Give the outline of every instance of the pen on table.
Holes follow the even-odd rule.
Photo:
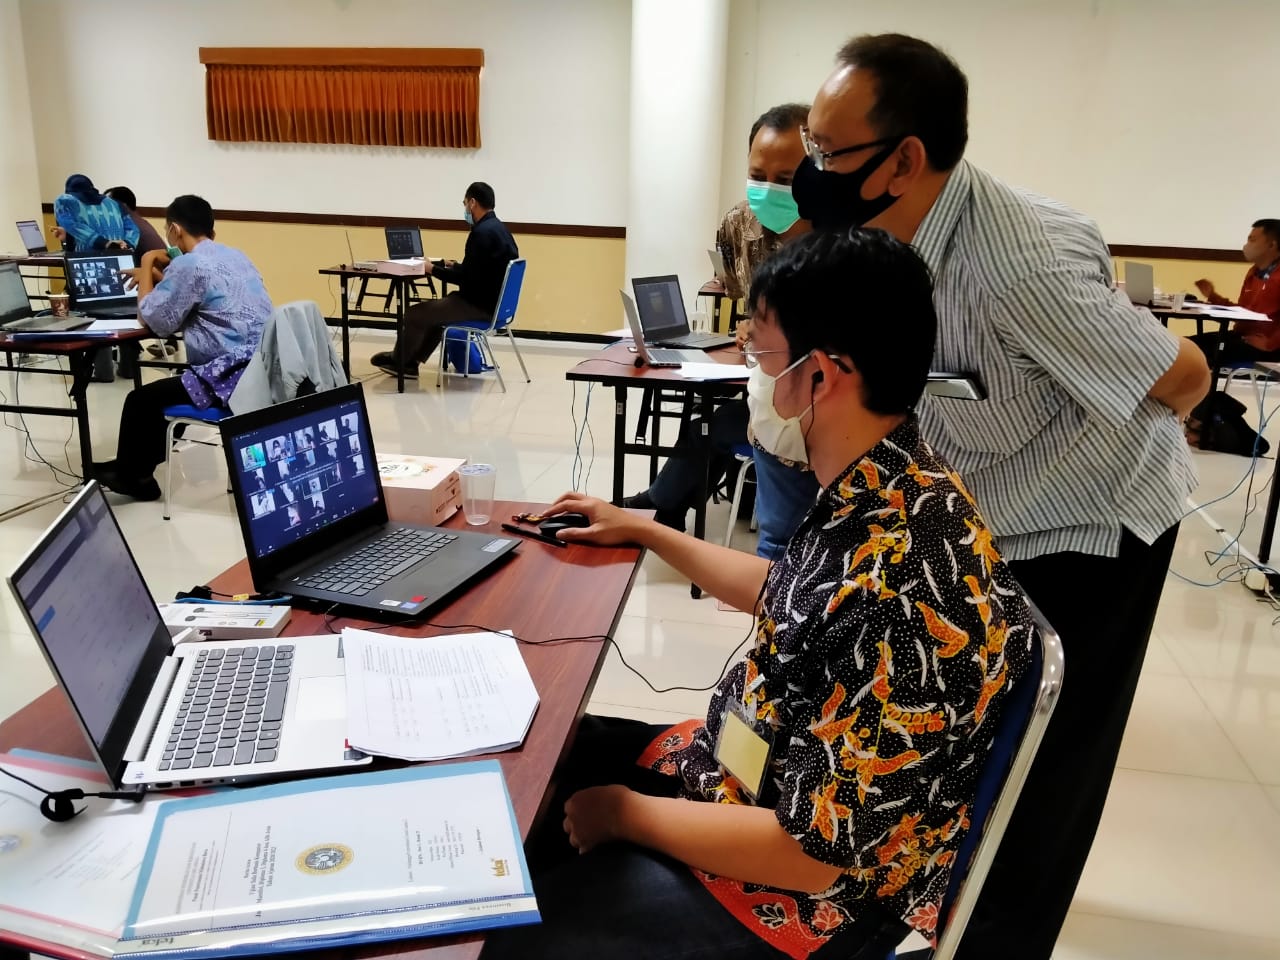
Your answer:
[[[567,546],[566,542],[557,538],[545,535],[539,532],[526,530],[514,525],[505,522],[500,525],[503,530],[558,547],[562,548]]]

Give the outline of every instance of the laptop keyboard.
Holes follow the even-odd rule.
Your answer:
[[[457,539],[455,534],[407,528],[396,528],[332,564],[297,581],[300,586],[333,593],[362,597],[421,561],[433,555]]]
[[[159,767],[160,771],[243,765],[273,761],[277,758],[287,689],[293,663],[294,645],[282,644],[199,651],[173,726],[163,752]]]
[[[686,362],[697,362],[706,358],[701,356],[696,360],[691,360],[689,352],[677,349],[659,348],[648,347],[647,351],[652,363],[679,365]]]

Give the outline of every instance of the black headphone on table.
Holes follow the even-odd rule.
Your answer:
[[[74,801],[90,798],[117,799],[139,802],[143,799],[144,791],[119,791],[87,792],[77,787],[58,791],[49,791],[0,766],[0,772],[43,794],[39,809],[44,818],[55,823],[61,823],[69,821],[84,811],[85,807],[75,809]]]

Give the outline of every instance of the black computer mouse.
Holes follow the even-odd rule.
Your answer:
[[[591,520],[584,514],[571,512],[554,516],[543,521],[539,525],[539,529],[544,535],[555,536],[558,531],[568,528],[580,528],[590,526]]]

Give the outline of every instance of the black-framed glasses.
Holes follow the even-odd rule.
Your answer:
[[[812,140],[807,126],[801,126],[800,131],[803,147],[817,170],[825,171],[827,162],[838,157],[846,155],[874,147],[882,146],[901,140],[901,135],[890,136],[829,151],[823,151],[817,143]]]

